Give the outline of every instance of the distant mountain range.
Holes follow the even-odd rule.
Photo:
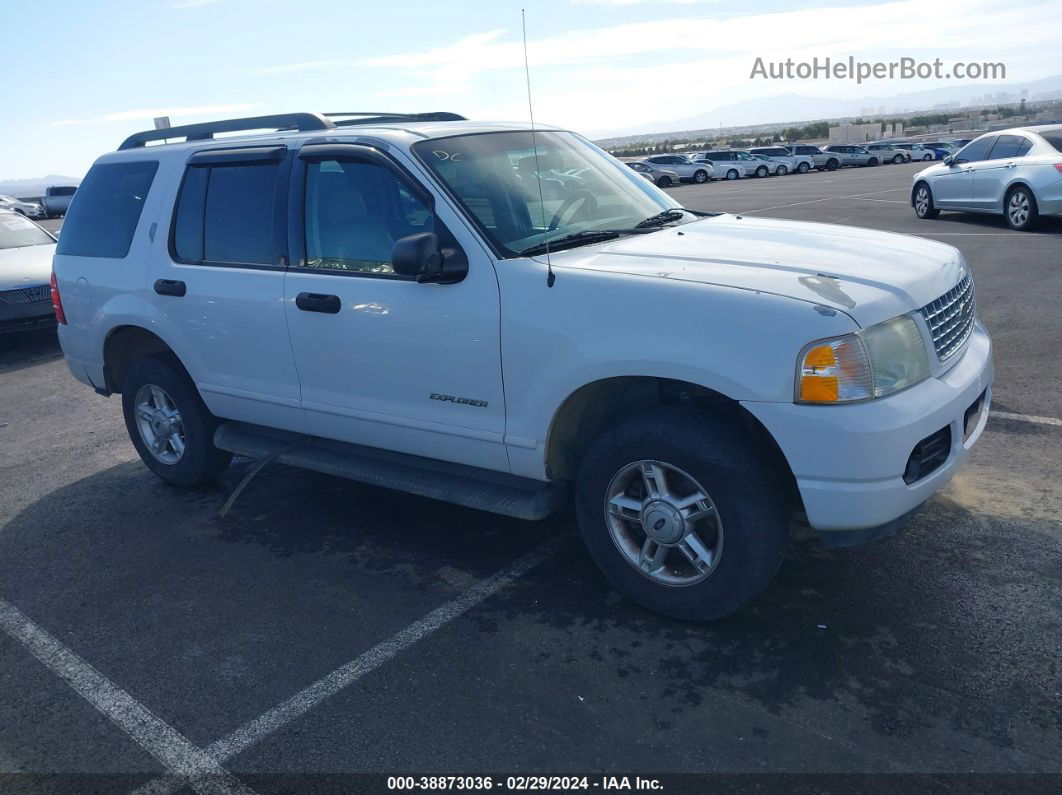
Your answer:
[[[1029,102],[1062,98],[1062,74],[1023,83],[964,84],[880,97],[866,97],[847,99],[790,94],[746,100],[715,108],[693,116],[647,124],[624,130],[602,131],[594,136],[597,141],[636,135],[767,124],[787,125],[825,119],[838,119],[917,111],[931,112],[958,109],[953,107],[934,108],[951,103],[969,105],[979,98],[1004,94],[1014,95],[1012,102],[1017,102],[1022,92],[1027,90]]]
[[[47,187],[54,186],[77,186],[82,182],[80,178],[57,175],[49,175],[41,178],[13,180],[0,181],[0,195],[9,195],[19,199],[28,198],[35,198],[43,196]]]

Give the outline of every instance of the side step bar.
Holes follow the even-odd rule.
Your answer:
[[[269,458],[281,463],[507,516],[532,521],[542,520],[554,513],[561,503],[564,490],[561,485],[455,464],[235,422],[225,422],[214,433],[214,444],[220,449],[257,459]]]

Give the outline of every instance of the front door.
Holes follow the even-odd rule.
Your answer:
[[[292,265],[285,276],[285,308],[302,390],[302,402],[313,434],[327,438],[505,471],[509,469],[503,441],[505,419],[499,344],[500,301],[493,262],[447,204],[440,202],[389,156],[364,145],[303,146],[293,177],[289,235]],[[467,277],[455,284],[421,283],[395,272],[390,258],[395,240],[431,230],[460,247],[469,261]]]

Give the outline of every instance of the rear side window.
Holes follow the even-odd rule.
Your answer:
[[[158,167],[158,161],[138,161],[94,165],[77,190],[77,196],[65,221],[56,254],[111,258],[123,258],[127,256],[145,201]]]
[[[55,186],[47,188],[46,193],[47,196],[72,196],[76,193],[76,188],[72,186]]]
[[[273,262],[274,244],[273,226],[278,162],[205,166],[191,166],[187,169],[174,215],[173,252],[180,261],[267,265]]]
[[[992,160],[1017,157],[1020,148],[1025,141],[1024,137],[1015,135],[1000,135],[992,149],[988,159]]]

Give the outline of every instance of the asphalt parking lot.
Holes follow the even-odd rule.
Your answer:
[[[239,460],[216,486],[188,491],[165,486],[142,466],[126,437],[118,398],[100,398],[70,378],[50,332],[0,339],[0,627],[0,790],[63,792],[70,788],[281,792],[329,786],[319,774],[746,773],[837,774],[835,792],[869,787],[864,773],[918,774],[884,781],[892,790],[1045,791],[1062,783],[1062,329],[1062,220],[1048,220],[1037,233],[1011,232],[1001,218],[944,213],[935,221],[918,221],[907,203],[914,164],[675,187],[670,193],[689,207],[878,228],[940,239],[962,249],[978,281],[978,313],[995,337],[997,377],[992,417],[971,462],[900,537],[854,550],[827,551],[803,528],[794,526],[788,558],[777,580],[753,606],[718,624],[686,624],[647,613],[612,592],[581,546],[569,517],[529,524],[280,466],[266,466],[223,518],[218,511],[252,464]],[[725,778],[719,788],[758,782]]]

